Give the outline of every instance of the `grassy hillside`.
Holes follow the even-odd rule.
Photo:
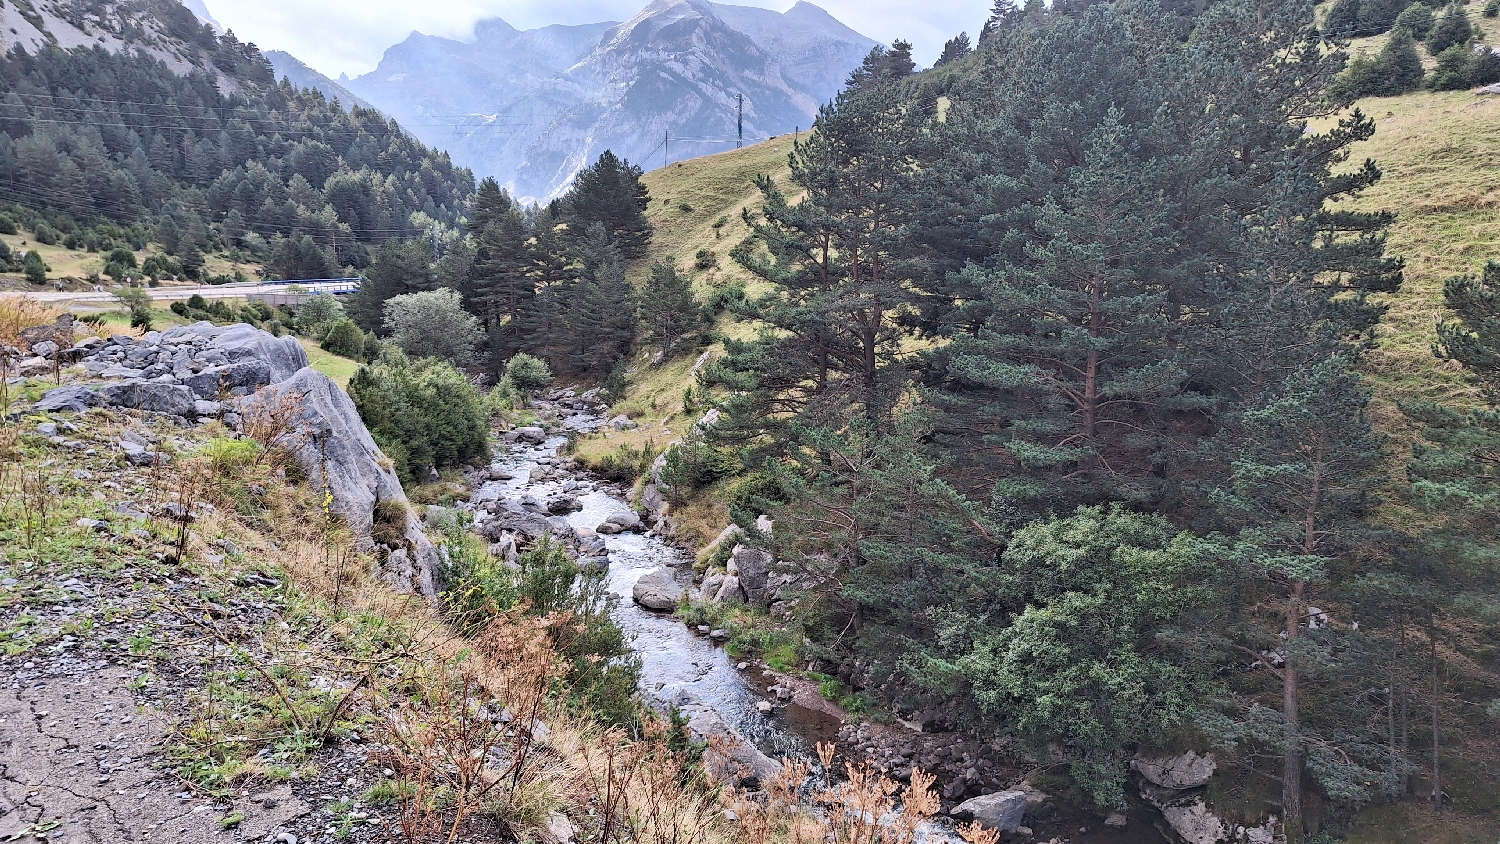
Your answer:
[[[1494,176],[1500,164],[1500,98],[1464,92],[1418,93],[1362,101],[1359,106],[1378,121],[1377,135],[1355,150],[1355,164],[1367,157],[1375,159],[1385,174],[1383,180],[1356,203],[1359,208],[1396,210],[1401,215],[1390,233],[1390,251],[1407,259],[1406,282],[1401,292],[1385,298],[1391,310],[1380,332],[1380,346],[1368,360],[1385,411],[1394,399],[1419,397],[1461,401],[1473,393],[1471,385],[1457,369],[1433,358],[1434,323],[1441,317],[1443,281],[1453,275],[1478,272],[1487,260],[1500,259],[1500,181]]]
[[[791,173],[787,160],[794,138],[785,135],[741,150],[681,162],[644,175],[652,198],[648,216],[656,229],[648,255],[626,268],[631,281],[642,285],[655,261],[675,260],[680,270],[691,273],[698,298],[706,299],[714,289],[738,282],[753,287],[753,278],[729,257],[729,251],[749,233],[740,213],[759,208],[760,195],[753,181],[762,172],[785,184]],[[628,431],[607,433],[579,441],[577,455],[584,460],[594,460],[623,446],[638,448],[649,444],[659,448],[680,438],[695,420],[683,411],[684,392],[696,383],[692,369],[698,356],[676,357],[657,367],[650,366],[651,351],[639,351],[630,368],[628,392],[616,410],[633,418],[641,427]],[[708,541],[727,523],[727,515],[716,504],[704,503],[698,512],[692,508],[680,513],[684,539]],[[696,257],[701,250],[713,252],[719,265],[714,269],[695,269]],[[727,333],[745,332],[745,327],[723,318],[718,329]]]

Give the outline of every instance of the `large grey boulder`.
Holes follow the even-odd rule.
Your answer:
[[[309,364],[306,353],[295,339],[290,337],[277,337],[247,324],[238,324],[220,327],[207,322],[200,322],[192,325],[175,327],[161,334],[161,342],[168,343],[188,341],[221,351],[230,363],[248,360],[263,361],[270,368],[270,384],[288,380]]]
[[[390,556],[395,568],[386,570],[388,578],[433,599],[441,589],[438,553],[409,511],[409,504],[389,459],[381,452],[359,416],[352,399],[326,375],[306,367],[289,378],[237,403],[237,411],[248,420],[288,399],[295,404],[297,437],[293,441],[294,455],[315,490],[326,487],[332,496],[332,507],[361,538],[370,539],[378,507],[383,521],[397,519],[405,523],[393,525],[405,546]]]
[[[684,593],[683,587],[677,582],[671,570],[666,568],[657,568],[645,574],[637,581],[632,590],[633,601],[649,609],[660,611],[672,611],[679,605]]]
[[[602,523],[595,528],[597,533],[610,535],[631,532],[641,533],[646,531],[646,527],[638,515],[631,511],[614,512]]]
[[[1140,757],[1133,760],[1131,765],[1147,780],[1164,788],[1179,790],[1198,788],[1208,784],[1216,768],[1215,760],[1211,754],[1200,755],[1191,750],[1177,756],[1156,758]]]
[[[1027,807],[1027,796],[1024,791],[1012,790],[973,798],[960,804],[953,809],[951,814],[958,817],[971,817],[985,827],[1009,833],[1014,832],[1021,826]]]
[[[192,390],[180,385],[141,381],[103,386],[99,391],[99,396],[103,403],[110,406],[167,414],[183,417],[192,417],[196,415],[195,400]]]
[[[773,558],[769,552],[738,544],[732,551],[729,569],[730,573],[738,576],[740,585],[752,604],[766,605],[768,596],[768,578]]]
[[[208,367],[195,374],[190,374],[181,380],[199,399],[216,400],[223,395],[240,396],[250,395],[259,388],[275,382],[274,370],[271,364],[265,360],[249,358],[220,366]]]
[[[92,389],[82,386],[68,386],[48,390],[31,409],[37,412],[68,412],[81,413],[99,405],[100,398]]]

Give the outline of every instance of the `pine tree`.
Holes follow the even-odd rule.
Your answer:
[[[912,57],[912,44],[903,40],[898,39],[888,48],[881,46],[874,47],[862,62],[861,66],[854,70],[846,81],[846,93],[853,94],[872,87],[898,81],[910,76],[915,70],[915,64]]]
[[[584,266],[581,275],[561,302],[563,324],[565,369],[603,379],[629,352],[637,330],[637,308],[633,287],[626,278],[622,259],[602,224],[595,223],[589,229],[579,246],[578,256]]]
[[[1410,3],[1397,17],[1393,29],[1402,29],[1410,33],[1413,38],[1419,41],[1423,41],[1427,38],[1435,24],[1435,19],[1429,6],[1420,2]]]
[[[983,44],[991,40],[1008,23],[1019,13],[1014,0],[995,0],[992,10],[981,31],[978,43]]]
[[[1347,569],[1373,533],[1370,516],[1382,480],[1378,474],[1383,456],[1383,438],[1373,432],[1368,415],[1370,394],[1339,358],[1330,358],[1298,371],[1230,419],[1223,435],[1234,457],[1229,482],[1214,498],[1220,512],[1240,525],[1238,554],[1247,575],[1260,577],[1268,602],[1280,602],[1279,629],[1245,629],[1239,646],[1280,682],[1282,807],[1288,842],[1300,842],[1303,835],[1302,782],[1310,748],[1328,749],[1337,740],[1309,730],[1302,708],[1303,683],[1317,671],[1316,650],[1305,642],[1310,629],[1308,608],[1339,562]],[[1335,764],[1320,756],[1323,766]]]
[[[674,261],[654,263],[639,298],[641,317],[646,339],[658,345],[660,361],[665,361],[677,344],[697,330],[703,323],[702,308],[694,296],[690,277],[678,272]]]
[[[649,192],[641,181],[642,168],[620,159],[607,149],[594,164],[581,171],[563,200],[569,224],[578,236],[584,235],[593,224],[603,225],[615,246],[626,259],[643,257],[652,236],[652,227],[644,212],[649,206]]]
[[[1422,87],[1424,69],[1412,35],[1404,30],[1397,30],[1392,35],[1375,59],[1370,69],[1371,83],[1365,93],[1377,96],[1397,96]]]
[[[498,187],[490,196],[482,227],[475,230],[475,262],[469,286],[469,308],[484,321],[488,332],[490,363],[496,369],[520,348],[523,320],[536,293],[536,259],[531,241],[531,232],[521,211]]]
[[[792,181],[804,194],[793,203],[769,177],[757,180],[764,201],[761,217],[744,214],[753,235],[731,252],[736,261],[770,285],[770,292],[737,306],[739,315],[773,328],[753,343],[731,343],[729,355],[709,375],[736,385],[720,429],[728,437],[758,439],[760,430],[783,429],[794,416],[805,413],[827,427],[855,412],[878,427],[906,379],[899,363],[904,329],[894,316],[914,300],[909,280],[926,270],[908,255],[902,226],[915,164],[911,151],[927,118],[909,107],[895,86],[879,86],[860,92],[847,91],[821,110],[816,132],[796,146],[791,156]]]
[[[935,63],[934,67],[941,67],[963,58],[973,52],[971,41],[966,32],[962,32],[958,35],[947,41],[941,54]]]
[[[1173,358],[1170,274],[1156,260],[1176,250],[1163,201],[1141,182],[1128,161],[1125,133],[1117,122],[1107,120],[1086,139],[1082,164],[1068,172],[1066,186],[1040,210],[1036,223],[1037,241],[1029,248],[1025,264],[1003,264],[991,271],[971,270],[974,285],[983,291],[982,308],[991,315],[975,333],[960,334],[944,352],[955,399],[975,407],[983,437],[972,445],[1008,468],[1000,482],[1003,494],[1043,507],[1111,500],[1147,500],[1157,444],[1145,422],[1152,409],[1166,409],[1182,391],[1188,372]]]
[[[349,297],[346,307],[349,316],[362,330],[372,333],[379,332],[383,326],[385,302],[392,297],[431,289],[433,281],[432,253],[430,244],[424,237],[411,240],[389,240],[382,246],[370,268],[366,271],[359,292]]]
[[[1360,16],[1361,0],[1335,0],[1323,20],[1322,31],[1330,40],[1345,41],[1362,33],[1360,27]]]
[[[1473,37],[1473,28],[1469,21],[1466,10],[1462,5],[1454,4],[1449,6],[1432,28],[1426,41],[1428,53],[1433,56],[1437,56],[1450,47],[1457,45],[1468,45]]]

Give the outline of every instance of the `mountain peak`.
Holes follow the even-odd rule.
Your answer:
[[[638,0],[644,7],[624,23],[545,27],[518,32],[499,21],[477,25],[475,43],[436,39],[391,47],[376,70],[353,80],[349,87],[412,129],[419,138],[446,149],[481,176],[494,176],[518,198],[540,201],[564,191],[576,172],[606,148],[639,163],[679,160],[733,148],[739,137],[739,95],[744,97],[744,138],[750,140],[786,133],[812,124],[819,104],[832,99],[876,43],[851,30],[815,3],[801,2],[784,13],[764,8],[691,0]]]

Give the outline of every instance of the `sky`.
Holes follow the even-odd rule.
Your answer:
[[[412,31],[462,40],[471,37],[474,24],[483,18],[501,17],[520,30],[555,24],[577,24],[629,19],[650,0],[349,0],[202,0],[211,14],[225,28],[232,29],[240,40],[253,42],[263,50],[285,50],[329,77],[356,76],[374,69],[385,49],[405,39]],[[962,30],[975,36],[993,3],[987,0],[813,0],[845,24],[884,44],[901,37],[913,43],[918,64],[930,65],[939,54],[945,41]],[[732,5],[753,5],[785,12],[796,0],[731,0]]]

